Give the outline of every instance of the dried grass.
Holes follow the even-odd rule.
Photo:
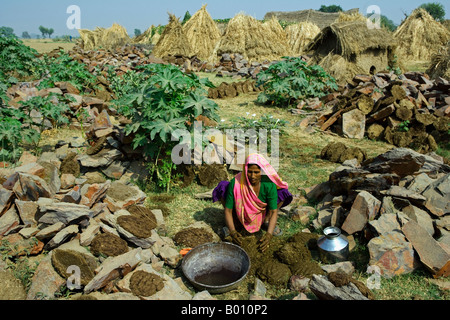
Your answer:
[[[105,29],[102,33],[100,42],[102,47],[108,49],[113,49],[122,46],[131,42],[131,38],[130,38],[126,29],[122,26],[118,24],[114,23],[111,28]]]
[[[161,58],[167,56],[176,56],[193,57],[193,50],[181,23],[179,19],[174,15],[169,13],[169,24],[165,28],[153,51],[153,56]]]
[[[346,13],[340,12],[339,15],[338,19],[335,21],[336,23],[343,22],[358,21],[367,22],[367,18],[358,12]]]
[[[222,54],[231,53],[237,53],[242,55],[248,62],[258,61],[258,62],[279,60],[283,56],[289,55],[289,48],[287,42],[283,42],[275,32],[269,30],[271,27],[266,26],[251,16],[241,13],[232,18],[229,22],[224,34],[215,49],[213,56],[217,61]]]
[[[221,37],[221,33],[217,25],[206,10],[207,5],[203,5],[201,9],[194,14],[183,27],[183,30],[187,37],[196,56],[201,60],[205,61],[210,60],[213,51]]]
[[[420,8],[413,11],[413,12],[398,28],[393,35],[399,42],[398,54],[401,60],[429,61],[433,55],[439,53],[443,46],[444,48],[450,39],[450,31],[440,23],[435,20],[426,10]]]
[[[79,31],[81,40],[81,44],[84,50],[92,50],[100,48],[113,49],[131,42],[131,39],[128,34],[125,28],[115,23],[111,27],[107,29],[99,27],[92,31],[91,30],[81,29]]]
[[[135,44],[151,44],[152,40],[152,35],[154,27],[153,25],[150,27],[145,31],[141,34],[133,38],[132,41]]]
[[[357,74],[368,74],[372,66],[379,70],[384,70],[387,66],[392,64],[397,43],[391,34],[385,29],[369,29],[366,23],[361,21],[351,21],[347,22],[335,23],[323,30],[310,44],[306,49],[307,52],[313,55],[311,62],[321,65],[325,70],[335,77],[338,82],[347,82]]]
[[[434,79],[440,77],[450,80],[450,41],[449,41],[446,48],[444,48],[436,54],[432,56],[431,60],[431,64],[429,68],[426,72],[430,77]]]
[[[297,24],[290,25],[286,28],[287,40],[293,55],[301,55],[305,52],[305,48],[321,31],[319,27],[313,23],[309,22],[301,22]]]

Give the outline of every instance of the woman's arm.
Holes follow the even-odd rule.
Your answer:
[[[230,233],[236,230],[235,227],[233,217],[233,209],[225,208],[225,219],[226,225],[228,228],[230,232]]]
[[[278,209],[274,209],[276,210],[269,210],[269,218],[270,216],[269,224],[267,232],[273,235],[277,223],[278,215]]]

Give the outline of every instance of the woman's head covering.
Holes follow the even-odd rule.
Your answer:
[[[263,156],[259,154],[250,154],[246,160],[244,167],[243,173],[239,173],[235,178],[236,184],[235,182],[234,192],[236,212],[239,219],[248,232],[253,233],[259,231],[264,220],[266,213],[267,204],[262,202],[251,187],[248,178],[248,166],[254,164],[258,165],[261,169],[277,187],[279,189],[288,189],[288,183],[283,182],[275,170]]]

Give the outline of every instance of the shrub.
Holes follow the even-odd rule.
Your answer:
[[[207,79],[200,79],[194,74],[185,74],[177,66],[157,64],[150,64],[139,69],[142,73],[138,76],[131,73],[123,78],[123,86],[128,90],[120,92],[121,98],[115,101],[119,113],[130,119],[132,123],[126,126],[125,134],[134,135],[133,144],[134,150],[142,146],[144,155],[152,160],[150,165],[151,171],[155,173],[160,186],[169,188],[171,172],[175,167],[171,162],[171,151],[177,142],[171,142],[171,134],[178,129],[185,130],[191,130],[196,117],[202,115],[214,120],[218,119],[217,110],[219,105],[205,97],[207,93],[204,87],[213,87],[212,83]],[[135,85],[130,85],[127,81],[135,81]]]
[[[331,90],[337,90],[336,80],[323,70],[323,68],[317,65],[308,66],[301,58],[293,57],[283,57],[283,60],[271,65],[268,69],[259,73],[257,80],[257,86],[263,86],[264,90],[258,97],[258,102],[263,103],[270,103],[279,106],[288,106],[302,99],[317,97],[321,98],[327,94]]]
[[[42,60],[42,66],[40,70],[41,74],[44,78],[38,86],[39,89],[55,87],[55,82],[71,82],[78,90],[83,91],[87,88],[93,88],[96,81],[96,77],[88,71],[86,65],[75,60],[62,50],[61,50],[58,57],[49,57],[45,54]]]

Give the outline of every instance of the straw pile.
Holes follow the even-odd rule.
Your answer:
[[[114,23],[111,27],[105,30],[104,31],[101,36],[101,46],[107,49],[112,49],[123,46],[124,45],[131,42],[131,39],[128,34],[125,28],[121,26],[118,24]]]
[[[289,55],[289,47],[286,41],[283,42],[282,36],[272,30],[271,24],[264,25],[253,17],[240,13],[230,20],[224,33],[214,51],[213,57],[219,61],[221,55],[235,53],[241,54],[244,58],[250,62],[275,61],[284,56]]]
[[[93,50],[95,47],[95,42],[93,34],[93,32],[89,30],[85,29],[78,29],[79,32],[81,40],[81,45],[84,50]]]
[[[193,50],[181,23],[179,19],[174,15],[169,13],[169,24],[165,28],[163,32],[152,53],[156,57],[162,58],[168,56],[176,56],[193,57]]]
[[[133,38],[132,41],[135,44],[150,44],[152,40],[152,32],[154,27],[153,25],[150,27],[145,31],[141,34]]]
[[[183,27],[183,30],[187,37],[196,56],[203,61],[209,60],[214,50],[214,49],[221,37],[221,33],[217,25],[206,10],[207,5],[203,5],[201,9],[194,14]]]
[[[286,28],[287,40],[293,55],[302,55],[306,46],[319,34],[321,30],[318,26],[313,23],[309,22],[300,22],[300,23],[287,26]]]
[[[113,24],[113,26],[107,29],[99,27],[92,31],[91,30],[81,29],[79,31],[81,40],[81,44],[84,50],[92,50],[100,48],[113,49],[124,45],[131,42],[131,40],[125,28],[117,24]]]
[[[413,12],[399,27],[394,34],[394,37],[399,41],[398,55],[402,60],[425,61],[430,61],[432,56],[438,53],[441,48],[446,45],[450,38],[450,31],[444,27],[441,23],[437,22],[426,10],[420,8],[413,11]]]
[[[449,41],[446,48],[441,50],[440,52],[432,56],[430,68],[425,72],[433,79],[438,78],[436,77],[441,77],[445,79],[450,80],[450,41]]]
[[[360,11],[356,12],[346,13],[340,12],[339,15],[338,19],[334,22],[340,23],[339,22],[361,21],[364,22],[368,21],[366,20],[368,19],[358,12]]]

